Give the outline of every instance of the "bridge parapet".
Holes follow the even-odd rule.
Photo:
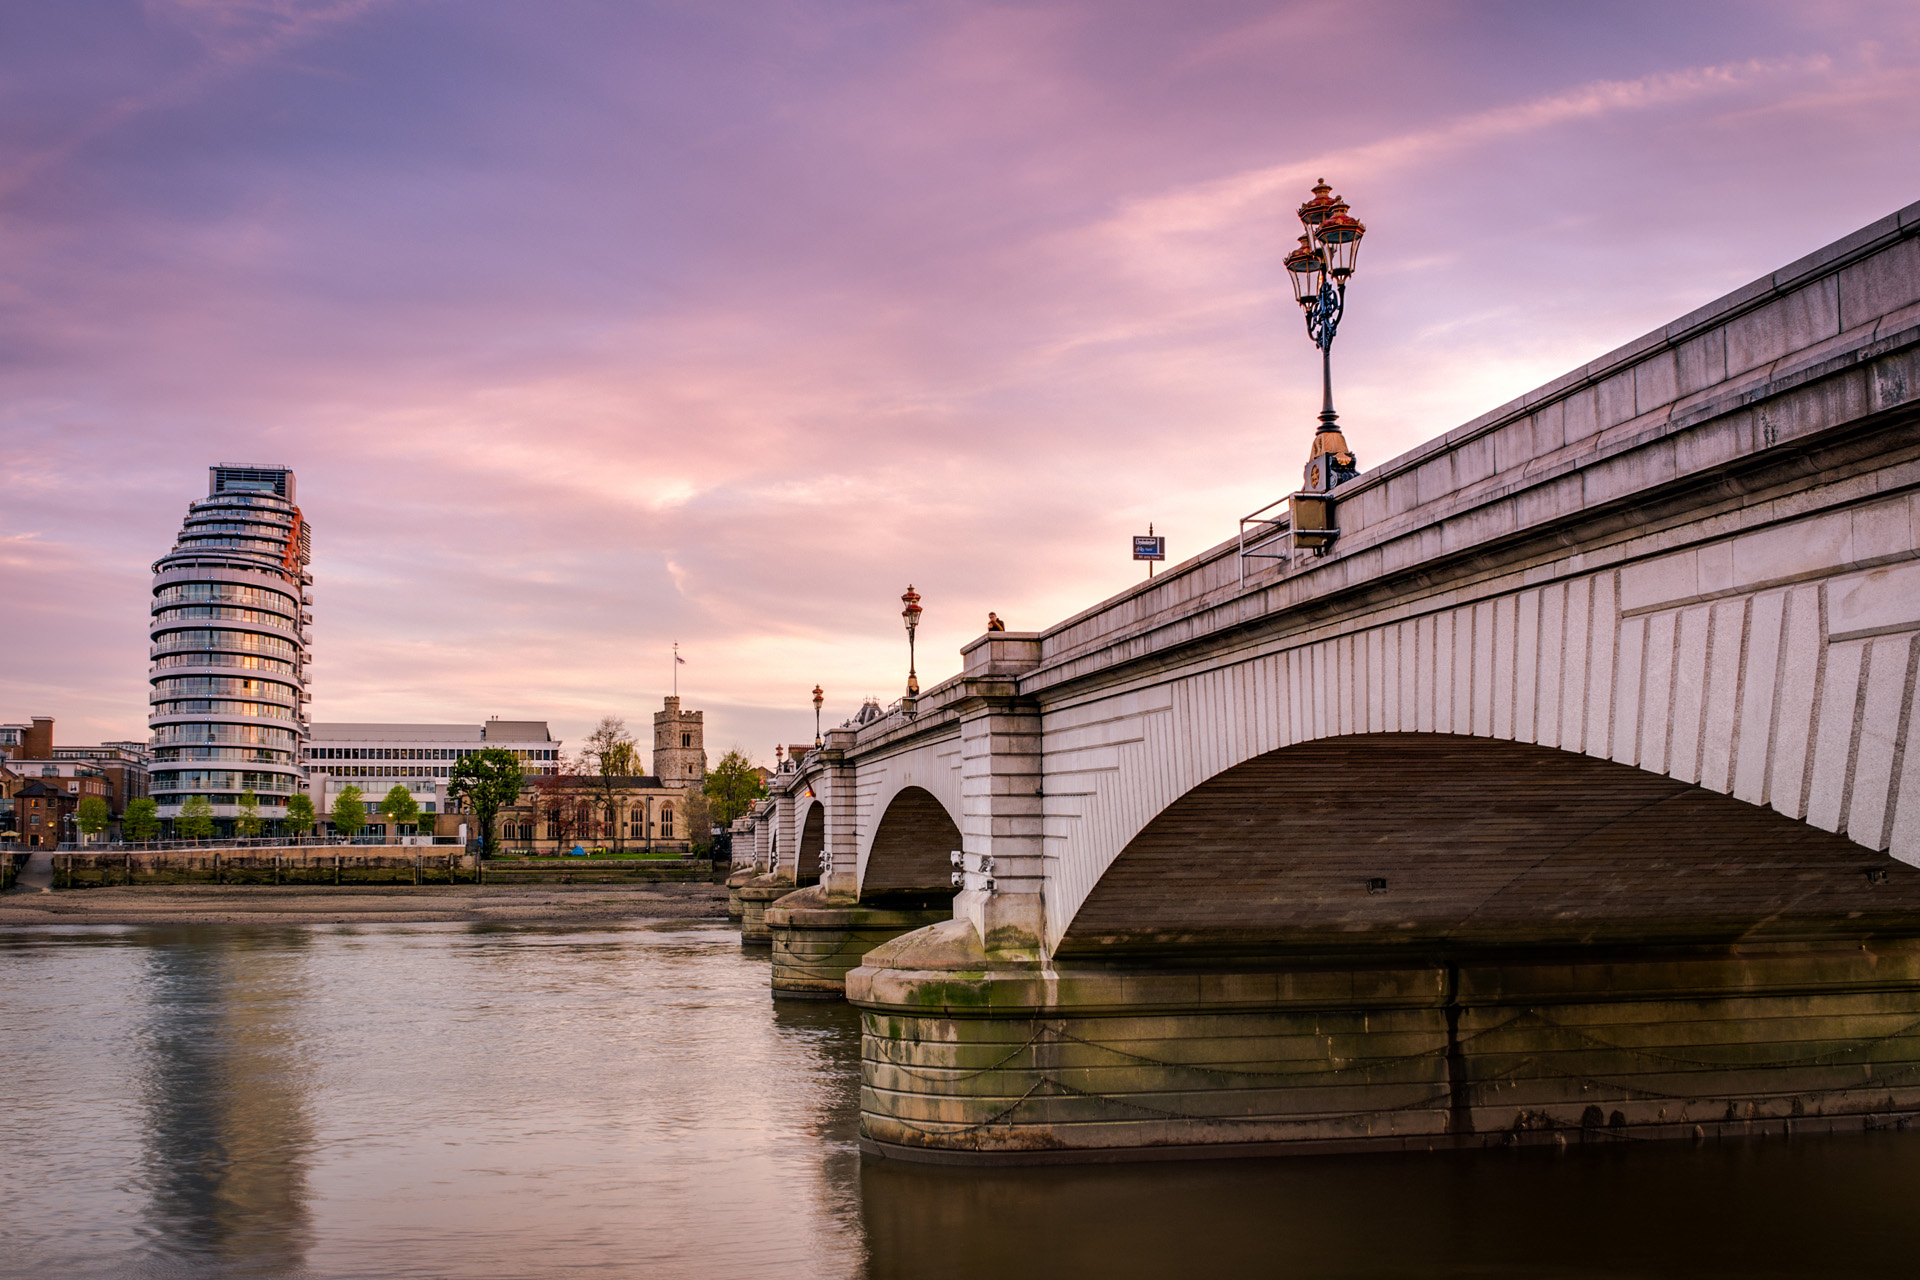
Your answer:
[[[1615,562],[1649,551],[1633,537],[1700,521],[1696,506],[1667,516],[1636,509],[1729,472],[1802,455],[1837,428],[1911,408],[1920,394],[1914,351],[1920,344],[1920,204],[1913,205],[1359,476],[1336,491],[1340,538],[1325,558],[1304,553],[1243,570],[1236,543],[1224,543],[1039,634],[1042,659],[1022,687],[1031,692],[1185,646],[1254,621],[1290,615],[1306,622],[1358,589],[1402,591],[1413,575],[1458,581],[1525,558],[1521,542],[1539,543],[1577,522],[1589,557],[1612,547]],[[1610,509],[1619,515],[1610,529],[1596,524]]]

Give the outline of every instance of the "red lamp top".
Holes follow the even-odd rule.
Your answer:
[[[1341,283],[1353,274],[1359,243],[1366,231],[1365,225],[1351,215],[1350,206],[1327,185],[1323,179],[1314,186],[1312,198],[1299,208],[1298,214],[1307,231],[1299,246],[1286,260],[1287,269],[1294,274],[1296,295],[1305,306],[1317,292],[1322,271]]]
[[[1347,214],[1343,213],[1329,217],[1321,224],[1318,235],[1323,244],[1343,244],[1360,239],[1365,234],[1365,225]]]
[[[1331,187],[1321,178],[1312,189],[1313,197],[1298,209],[1298,215],[1303,224],[1311,228],[1319,226],[1324,219],[1335,211],[1335,206],[1339,204],[1339,198],[1331,194]],[[1340,204],[1339,211],[1344,212],[1346,207]]]

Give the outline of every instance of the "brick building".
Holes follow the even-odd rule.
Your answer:
[[[108,801],[116,820],[123,815],[129,802],[149,796],[149,775],[146,756],[128,744],[103,744],[99,746],[69,747],[54,747],[52,759],[57,766],[71,764],[98,770],[108,781]]]
[[[77,834],[70,820],[83,797],[93,795],[105,798],[107,783],[101,775],[69,777],[34,777],[17,784],[12,797],[14,826],[20,847],[31,848],[53,847]]]
[[[89,782],[71,793],[103,795],[116,822],[123,816],[129,802],[149,795],[148,761],[145,748],[136,742],[119,742],[90,746],[54,746],[54,718],[37,716],[26,724],[0,726],[12,732],[0,736],[0,759],[6,759],[6,768],[23,782],[36,779],[59,779],[63,784],[92,779],[103,780],[104,789]]]

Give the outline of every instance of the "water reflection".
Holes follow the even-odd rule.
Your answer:
[[[857,1146],[860,1055],[859,1014],[844,1002],[784,999],[772,1002],[774,1022],[782,1041],[805,1054],[816,1080],[809,1109],[800,1119],[817,1152],[812,1192],[822,1218],[821,1226],[844,1246],[861,1241],[860,1189],[861,1161]]]
[[[409,1277],[546,1275],[913,1280],[1084,1276],[1483,1277],[1907,1276],[1920,1244],[1909,1188],[1920,1185],[1920,1134],[1887,1133],[1739,1145],[1640,1144],[1606,1149],[979,1170],[860,1162],[855,1147],[859,1030],[844,1004],[769,1001],[765,955],[742,955],[731,930],[680,924],[573,929],[440,925],[265,930],[0,932],[0,1070],[11,1104],[0,1130],[0,1275]]]
[[[991,1275],[1139,1277],[1207,1274],[1343,1279],[1424,1276],[1614,1278],[1913,1275],[1920,1236],[1905,1205],[1908,1189],[1920,1184],[1920,1143],[1908,1134],[1865,1134],[1746,1144],[1647,1144],[1599,1148],[980,1170],[881,1162],[861,1171],[862,1216],[873,1280],[942,1280]]]
[[[310,1240],[306,1168],[313,1137],[301,1040],[307,934],[300,929],[229,936],[188,936],[157,942],[147,952],[143,989],[149,1018],[143,1039],[147,1062],[141,1078],[146,1112],[145,1163],[150,1241],[162,1257],[218,1268],[227,1275],[279,1275],[299,1268]]]

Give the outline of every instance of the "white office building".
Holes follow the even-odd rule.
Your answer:
[[[304,757],[315,807],[324,815],[347,786],[358,788],[375,824],[381,820],[371,812],[395,785],[404,785],[422,813],[422,827],[432,826],[429,816],[448,812],[447,787],[451,770],[458,761],[485,748],[499,748],[515,754],[529,777],[557,772],[561,746],[543,721],[505,721],[495,718],[483,724],[408,724],[314,723]]]
[[[151,793],[163,818],[178,817],[183,802],[197,796],[207,800],[224,830],[239,813],[242,797],[253,792],[261,818],[283,818],[286,799],[301,788],[300,756],[306,734],[310,640],[311,531],[296,503],[295,477],[288,467],[216,465],[210,469],[208,497],[191,502],[172,550],[154,563],[151,602]]]

